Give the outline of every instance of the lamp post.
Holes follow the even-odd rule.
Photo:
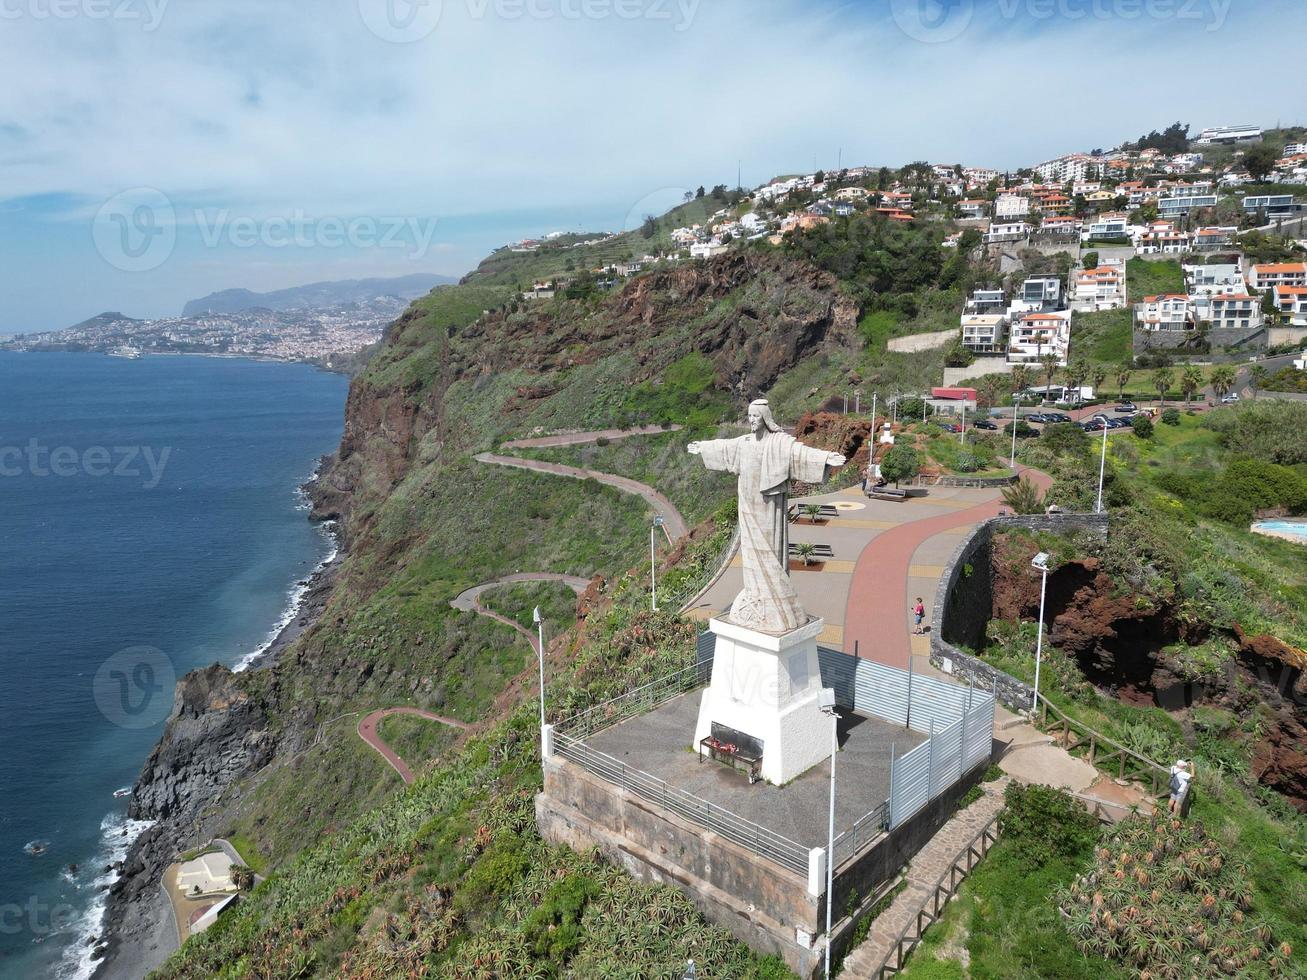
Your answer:
[[[1103,427],[1103,434],[1100,464],[1097,499],[1095,513],[1100,515],[1103,510],[1103,489],[1105,470],[1105,461],[1108,433],[1108,426],[1104,420]]]
[[[965,446],[966,422],[966,402],[964,398],[962,404],[960,434],[960,443]]]
[[[538,605],[533,609],[533,621],[537,628],[537,648],[539,668],[540,708],[540,722],[542,745],[541,743],[542,759],[544,752],[545,710],[544,650],[543,633],[543,620]]]
[[[656,515],[653,519],[650,532],[651,576],[651,609],[654,613],[658,611],[656,596],[656,530],[664,525],[664,518],[660,515]]]
[[[831,980],[831,959],[833,890],[834,844],[835,796],[835,768],[838,749],[837,727],[838,717],[834,688],[822,688],[819,694],[819,709],[831,718],[831,750],[830,791],[828,817],[828,844],[826,858],[827,869],[826,894],[826,911],[825,978]]]
[[[1013,469],[1016,470],[1016,451],[1018,415],[1019,410],[1020,398],[1019,393],[1013,393],[1014,407],[1014,413],[1012,443],[1011,460]]]
[[[1049,569],[1048,562],[1050,557],[1048,553],[1040,552],[1032,560],[1032,566],[1042,573],[1040,597],[1040,607],[1038,624],[1034,689],[1032,697],[1032,713],[1037,711],[1039,695],[1039,680],[1042,655],[1042,642],[1047,579]]]
[[[873,399],[871,413],[871,419],[873,431],[873,445],[874,443],[876,413],[877,393],[873,391]],[[874,451],[874,445],[873,446],[873,453]]]

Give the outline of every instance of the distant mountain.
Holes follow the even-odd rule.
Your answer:
[[[456,283],[458,278],[426,273],[418,273],[394,278],[376,278],[319,282],[265,293],[259,293],[239,288],[220,291],[186,303],[181,315],[188,316],[218,313],[236,313],[254,309],[277,311],[329,308],[368,301],[380,296],[391,296],[409,300],[422,296],[438,285]]]

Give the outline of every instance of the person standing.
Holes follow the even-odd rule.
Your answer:
[[[1169,811],[1172,815],[1183,816],[1187,807],[1190,784],[1193,778],[1192,763],[1179,758],[1171,768]]]
[[[922,597],[918,596],[915,601],[912,611],[914,616],[915,623],[914,628],[914,633],[919,635],[924,633],[924,629],[923,624],[925,612],[924,603]]]

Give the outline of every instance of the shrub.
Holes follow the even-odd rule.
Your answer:
[[[1021,477],[1017,483],[1005,488],[1002,492],[1002,497],[1005,503],[1017,514],[1036,514],[1042,512],[1044,508],[1042,495],[1036,485],[1026,477]]]
[[[1180,413],[1178,409],[1174,408],[1167,408],[1161,413],[1160,420],[1162,423],[1170,426],[1178,426],[1180,423]]]
[[[1081,803],[1063,791],[1040,785],[1028,785],[1012,782],[1007,786],[1004,799],[1005,805],[1000,817],[1000,832],[1016,845],[1027,865],[1037,868],[1057,859],[1074,856],[1092,845],[1099,835],[1098,822]]]
[[[918,456],[915,450],[905,445],[894,445],[885,455],[882,460],[880,466],[881,475],[887,480],[897,484],[902,481],[916,476],[920,465]]]
[[[978,471],[981,467],[981,463],[977,456],[968,452],[959,452],[956,457],[953,464],[953,468],[958,472],[963,473],[972,473]]]
[[[1131,421],[1131,426],[1134,434],[1138,437],[1144,439],[1152,439],[1154,432],[1154,426],[1152,421],[1149,417],[1142,415],[1137,415]]]
[[[1073,423],[1062,423],[1045,426],[1040,438],[1041,443],[1046,444],[1055,454],[1082,455],[1088,450],[1089,436],[1080,426]]]

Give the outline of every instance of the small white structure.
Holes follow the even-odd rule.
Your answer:
[[[824,619],[814,619],[787,634],[777,636],[742,627],[721,619],[711,619],[709,626],[716,638],[712,680],[701,701],[694,743],[729,728],[757,739],[762,743],[761,778],[782,786],[829,756],[829,725],[818,705],[821,680],[817,657],[817,638],[824,627]]]
[[[177,886],[179,891],[185,895],[210,895],[234,892],[239,891],[231,878],[232,858],[221,849],[213,852],[204,854],[179,866],[177,873]]]

